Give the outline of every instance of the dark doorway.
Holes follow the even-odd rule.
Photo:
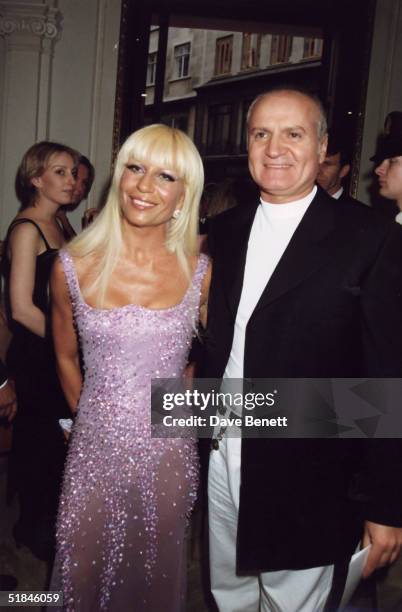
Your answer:
[[[244,133],[244,119],[250,101],[259,93],[276,84],[298,84],[317,93],[326,107],[331,128],[340,133],[353,163],[352,183],[358,172],[374,12],[376,0],[297,0],[272,0],[265,2],[254,0],[123,0],[116,103],[114,146],[116,150],[129,133],[147,123],[162,121],[187,131],[197,144],[204,160],[207,182],[246,174],[246,153]]]

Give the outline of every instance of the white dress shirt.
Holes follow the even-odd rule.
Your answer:
[[[331,196],[335,199],[339,199],[341,196],[344,190],[344,189],[342,186]]]
[[[302,199],[288,203],[280,204],[274,204],[261,200],[255,215],[248,243],[242,291],[236,317],[233,341],[230,355],[223,378],[242,378],[244,367],[244,353],[245,337],[247,324],[270,278],[283,254],[295,231],[317,191],[318,187],[314,186],[313,190]]]

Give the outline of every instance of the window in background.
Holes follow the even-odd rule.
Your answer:
[[[216,39],[215,64],[215,76],[226,74],[229,74],[231,71],[232,60],[233,44],[233,35],[223,37]]]
[[[243,33],[242,49],[241,68],[242,71],[251,69],[259,67],[260,51],[261,35],[254,33]]]
[[[232,152],[233,146],[231,142],[231,129],[233,110],[232,105],[224,104],[209,107],[208,114],[208,129],[207,150],[207,154],[227,154]]]
[[[187,132],[188,124],[188,118],[187,114],[181,113],[183,114],[171,115],[166,115],[162,117],[162,123],[171,127],[179,129],[183,131],[183,132]]]
[[[319,58],[322,56],[323,40],[319,38],[304,38],[303,59],[316,57]]]
[[[189,76],[189,70],[191,47],[191,43],[186,43],[175,46],[174,50],[175,68],[175,78],[183,78]]]
[[[270,62],[272,64],[285,63],[289,62],[290,57],[292,49],[292,43],[293,37],[288,35],[272,35],[271,49]]]
[[[148,54],[147,74],[146,83],[147,87],[155,84],[156,67],[157,59],[157,52],[153,52]]]

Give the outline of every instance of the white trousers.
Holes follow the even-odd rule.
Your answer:
[[[262,573],[257,576],[236,576],[236,546],[240,480],[241,438],[223,438],[217,450],[212,450],[210,456],[208,489],[209,505],[209,526],[211,583],[212,591],[220,612],[320,612],[324,607],[332,584],[333,566],[318,567],[305,570],[290,570],[267,572]],[[284,547],[287,544],[284,538]]]

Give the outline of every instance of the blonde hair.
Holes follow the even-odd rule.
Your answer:
[[[21,210],[35,205],[35,202],[38,196],[38,192],[32,181],[33,178],[42,176],[49,164],[50,158],[54,155],[66,153],[71,156],[76,167],[78,164],[79,153],[75,150],[68,146],[60,143],[48,141],[42,141],[31,146],[24,155],[18,169],[15,183],[17,196],[21,203]]]
[[[122,220],[119,196],[119,186],[126,165],[129,161],[134,160],[172,170],[183,180],[185,192],[181,213],[177,219],[172,219],[167,223],[166,246],[169,251],[177,255],[179,262],[187,277],[191,281],[189,259],[198,253],[198,210],[204,182],[204,172],[201,158],[195,146],[188,136],[180,130],[160,124],[154,124],[135,131],[124,143],[119,152],[109,193],[104,207],[93,223],[70,243],[67,248],[73,257],[81,258],[94,255],[94,281],[82,292],[87,295],[92,292],[97,292],[97,305],[103,305],[108,282],[123,249]]]

